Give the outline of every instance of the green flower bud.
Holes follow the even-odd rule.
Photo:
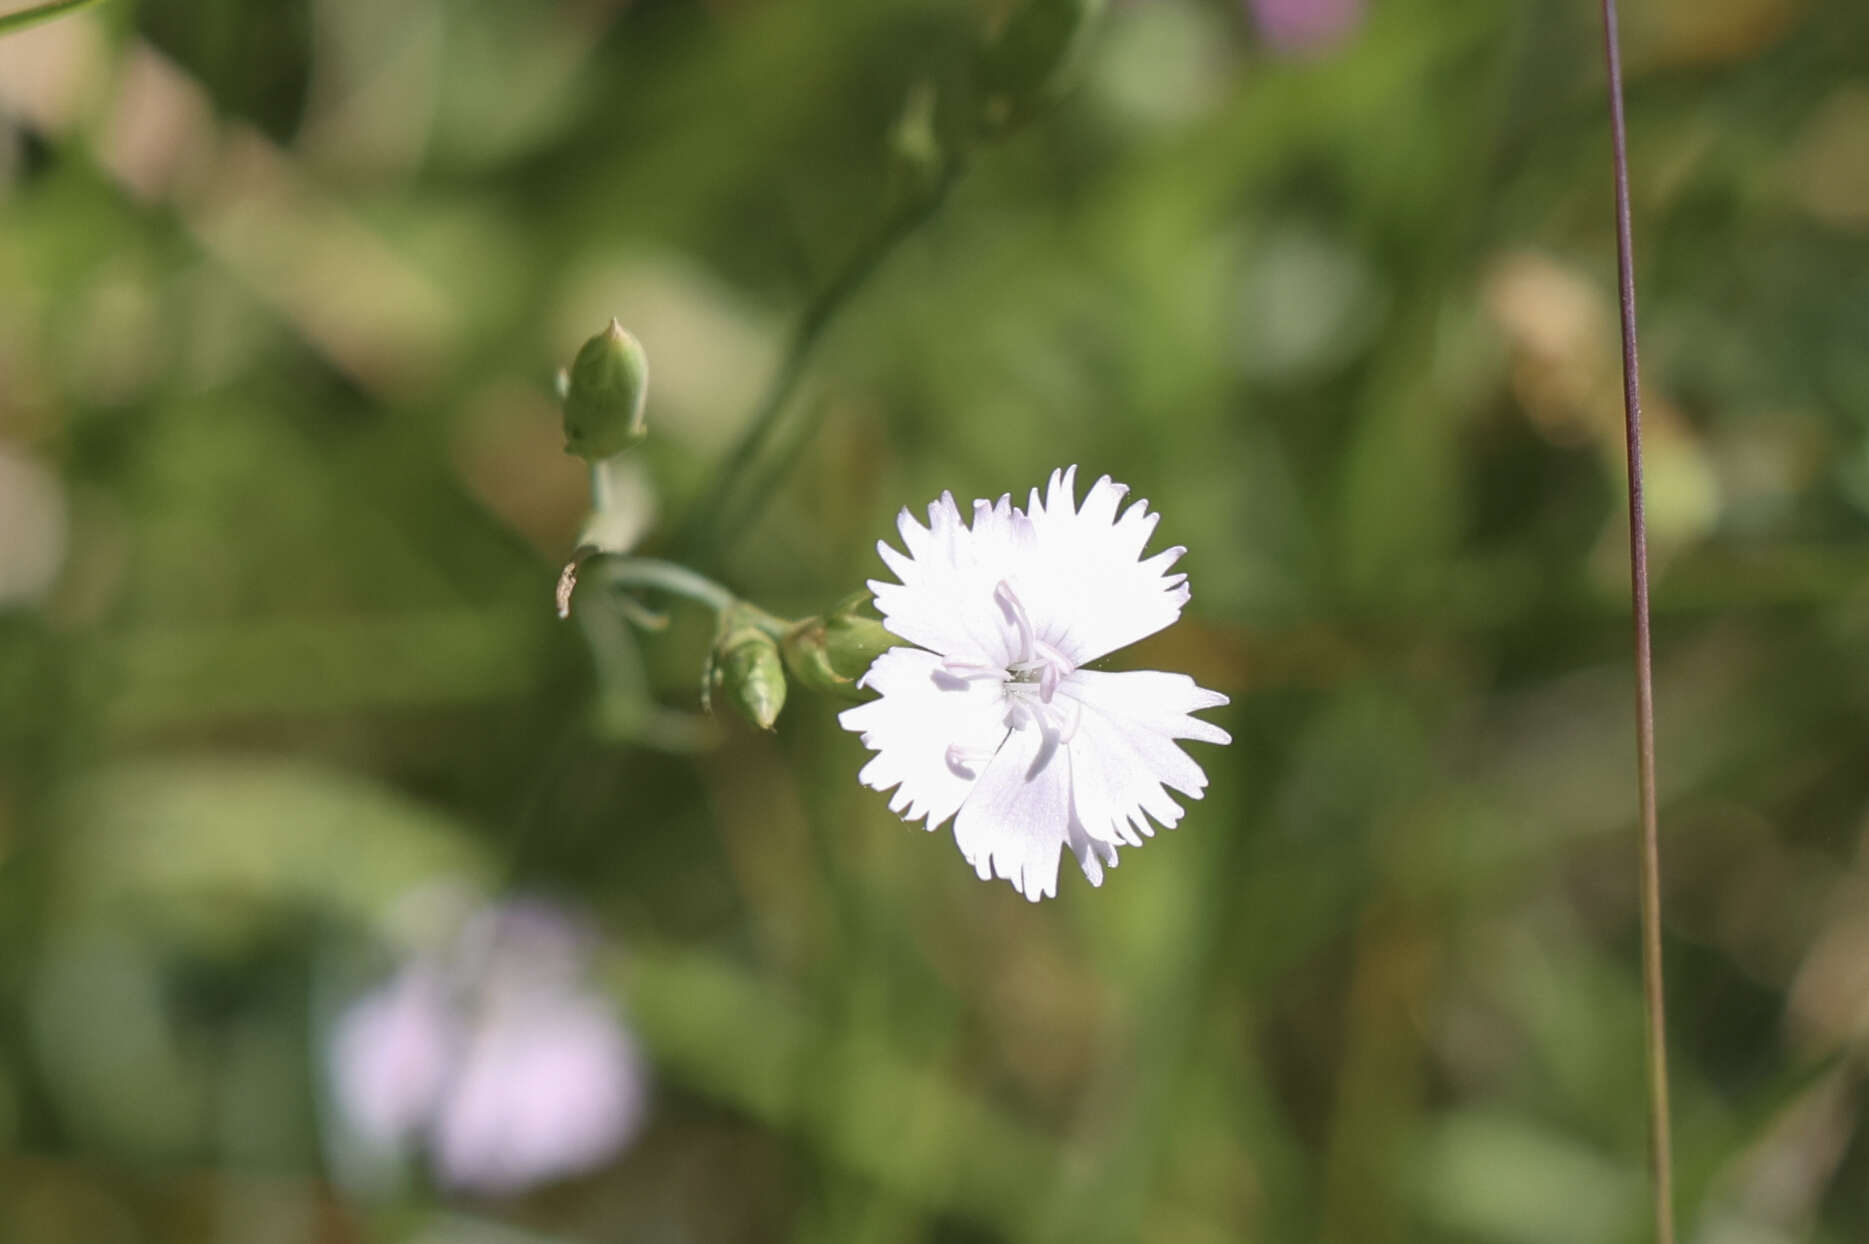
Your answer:
[[[1107,0],[1023,0],[984,51],[980,67],[980,124],[983,132],[996,138],[1018,128],[1062,94],[1071,70],[1079,60]]]
[[[723,621],[723,628],[709,661],[709,685],[712,692],[724,694],[747,719],[762,730],[771,730],[783,708],[787,692],[786,678],[778,644],[759,627],[735,619],[731,611]]]
[[[793,625],[781,640],[786,665],[795,679],[812,690],[855,700],[865,698],[866,693],[856,685],[879,655],[904,641],[887,631],[881,622],[858,611],[870,598],[866,591],[847,599],[821,617],[810,618]]]
[[[644,411],[648,381],[648,362],[641,344],[613,318],[606,330],[585,342],[561,383],[566,451],[593,461],[610,458],[644,435]]]

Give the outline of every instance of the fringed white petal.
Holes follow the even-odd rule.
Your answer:
[[[1141,556],[1159,517],[1148,512],[1146,501],[1137,501],[1117,513],[1129,489],[1105,476],[1092,485],[1080,508],[1074,500],[1075,467],[1053,473],[1044,499],[1033,489],[1026,512],[1034,534],[1031,549],[1010,581],[1034,617],[1047,619],[1040,635],[1080,667],[1173,624],[1190,595],[1183,575],[1168,572],[1186,550],[1176,546],[1145,559]]]
[[[840,724],[861,734],[864,745],[877,753],[858,775],[862,784],[879,791],[895,791],[889,807],[907,821],[923,821],[931,831],[947,821],[960,808],[985,762],[952,755],[953,749],[979,757],[990,756],[1007,733],[998,684],[964,681],[945,674],[939,655],[903,646],[888,650],[873,663],[861,684],[879,693],[878,699],[840,713]]]
[[[1079,767],[1098,761],[1069,749],[1048,750],[1040,731],[1030,728],[1012,733],[965,802],[955,822],[956,843],[981,879],[1006,879],[1032,902],[1055,895],[1061,850],[1069,848],[1091,886],[1101,886],[1104,868],[1117,864],[1116,844],[1094,838],[1075,814],[1073,789]]]
[[[1007,628],[992,600],[995,586],[1030,557],[1031,527],[1024,514],[1012,506],[1009,495],[994,503],[975,501],[971,526],[965,524],[951,494],[945,494],[929,508],[929,527],[920,527],[905,508],[897,522],[907,557],[879,541],[879,552],[900,583],[873,581],[868,583],[887,629],[907,641],[953,659],[1002,666],[1011,658]]]
[[[982,773],[954,820],[955,843],[981,879],[1004,878],[1033,902],[1056,894],[1059,855],[1069,836],[1070,765],[1064,751],[1053,751],[1041,765],[1042,738],[1039,729],[1015,729]]]
[[[1087,880],[1094,887],[1101,887],[1104,867],[1114,867],[1117,863],[1117,849],[1114,844],[1099,841],[1089,836],[1081,822],[1073,815],[1069,824],[1067,844],[1074,853]]]
[[[1059,691],[1083,706],[1078,726],[1070,745],[1073,761],[1073,808],[1088,835],[1102,842],[1135,845],[1155,831],[1149,819],[1172,828],[1184,813],[1165,788],[1199,799],[1208,783],[1203,770],[1174,741],[1184,738],[1226,744],[1231,737],[1221,728],[1189,714],[1228,703],[1226,696],[1199,687],[1188,676],[1154,671],[1109,672],[1079,671]]]

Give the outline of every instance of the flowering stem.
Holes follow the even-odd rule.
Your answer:
[[[0,15],[0,35],[22,30],[65,14],[78,11],[100,2],[100,0],[51,0],[51,2],[34,7]]]
[[[721,615],[741,602],[730,590],[683,566],[654,559],[627,557],[606,557],[596,560],[595,575],[605,586],[613,588],[644,588],[661,591],[698,603]]]
[[[1654,760],[1654,718],[1649,596],[1645,523],[1637,330],[1621,63],[1616,0],[1602,0],[1613,153],[1630,517],[1630,545],[1636,687],[1637,765],[1640,808],[1640,885],[1651,1176],[1657,1244],[1674,1244],[1672,1177],[1661,940],[1659,835]]]
[[[597,513],[607,512],[614,505],[616,489],[613,471],[623,458],[623,453],[590,462],[590,485],[591,509]]]
[[[811,301],[794,328],[778,369],[747,423],[744,433],[707,489],[676,545],[706,557],[756,514],[765,492],[777,481],[772,475],[763,481],[757,496],[740,499],[729,514],[728,508],[773,439],[787,405],[801,378],[810,355],[832,320],[902,240],[936,212],[959,173],[958,163],[950,163],[935,186],[893,211],[882,226]],[[809,435],[809,427],[798,431],[799,444]]]

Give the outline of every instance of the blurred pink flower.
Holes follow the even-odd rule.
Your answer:
[[[441,1180],[448,1185],[493,1193],[508,1192],[599,1166],[633,1137],[644,1110],[642,1080],[635,1048],[607,1009],[581,996],[552,996],[500,1006],[500,1012],[481,1024],[442,1105],[433,1133],[434,1159]]]
[[[1322,50],[1342,40],[1361,22],[1365,6],[1364,0],[1247,0],[1247,6],[1261,34],[1273,47],[1282,51],[1298,53]]]
[[[646,1114],[646,1075],[635,1044],[606,1001],[585,985],[589,940],[579,926],[551,905],[526,900],[484,909],[465,922],[442,949],[410,961],[391,980],[352,1003],[334,1029],[329,1051],[333,1092],[339,1111],[359,1137],[381,1151],[423,1144],[440,1182],[454,1188],[497,1196],[600,1167],[634,1138]]]
[[[383,986],[353,1003],[340,1019],[332,1039],[333,1086],[339,1109],[363,1138],[379,1148],[396,1148],[408,1143],[430,1118],[457,1054],[461,1034],[441,977],[430,968],[418,963],[407,966]]]

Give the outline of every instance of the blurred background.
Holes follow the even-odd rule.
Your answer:
[[[1041,53],[987,42],[1010,6],[987,0],[121,0],[0,39],[0,1238],[11,1244],[386,1241],[1633,1241],[1646,1238],[1632,729],[1609,168],[1597,5],[1576,0],[1116,0],[1074,39],[1065,92]],[[1629,0],[1625,29],[1651,476],[1668,982],[1683,1237],[1712,1244],[1869,1239],[1869,764],[1869,9],[1856,0]],[[585,471],[563,451],[551,376],[613,314],[645,342],[653,372],[637,505],[647,553],[683,559],[781,614],[812,614],[862,585],[901,505],[1022,491],[1072,461],[1151,499],[1194,587],[1183,621],[1113,663],[1183,670],[1232,697],[1206,800],[1091,890],[1069,864],[1042,906],[974,878],[948,837],[904,827],[854,778],[865,754],[825,701],[797,691],[773,735],[696,713],[709,619],[688,605],[655,637],[597,609],[557,622],[550,593],[588,505]],[[804,360],[756,466],[723,495],[721,469],[788,358]]]

